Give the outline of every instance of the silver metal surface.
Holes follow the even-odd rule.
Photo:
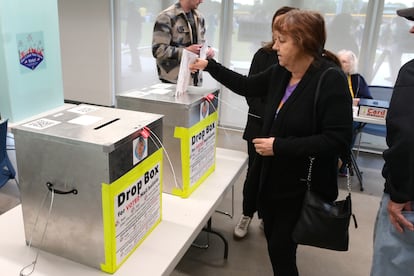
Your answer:
[[[200,105],[205,101],[207,96],[211,94],[215,97],[209,99],[209,115],[217,110],[218,106],[218,95],[219,91],[217,88],[189,87],[189,91],[178,97],[174,97],[175,89],[175,85],[170,85],[163,90],[170,90],[166,94],[158,94],[154,87],[149,87],[138,90],[130,91],[117,95],[117,106],[124,109],[157,113],[165,115],[163,122],[164,145],[173,165],[172,169],[168,163],[164,162],[164,176],[163,191],[170,194],[174,188],[183,189],[182,176],[182,172],[181,147],[180,140],[174,137],[175,126],[189,128],[200,121]],[[175,172],[176,180],[175,182],[173,170]]]
[[[72,108],[41,118],[60,122],[58,124],[42,129],[33,129],[34,124],[42,125],[37,121],[15,126],[11,129],[15,136],[16,158],[19,175],[25,232],[27,243],[32,237],[32,246],[40,247],[40,240],[47,216],[48,203],[39,211],[42,200],[49,191],[47,186],[48,182],[53,184],[55,189],[66,191],[73,189],[77,189],[77,194],[55,194],[53,207],[45,238],[41,249],[72,260],[100,269],[100,265],[105,263],[104,252],[104,239],[102,209],[102,183],[111,183],[123,175],[135,166],[133,162],[133,140],[140,135],[140,130],[144,127],[149,127],[157,136],[162,137],[162,115],[87,105],[80,105],[75,108],[81,110],[96,109],[82,114],[72,112]],[[148,139],[148,157],[160,147]],[[97,122],[88,125],[74,124],[80,118]],[[33,228],[38,212],[39,219],[34,230]],[[50,203],[50,194],[48,199]]]

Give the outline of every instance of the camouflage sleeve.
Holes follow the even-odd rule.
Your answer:
[[[160,14],[157,18],[155,22],[153,33],[152,46],[152,52],[153,56],[157,59],[175,59],[180,60],[182,54],[183,48],[178,47],[174,44],[173,39],[173,35],[172,20],[168,15],[164,14]]]

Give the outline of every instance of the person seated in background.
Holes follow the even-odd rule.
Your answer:
[[[368,87],[367,83],[363,77],[363,76],[357,73],[358,64],[358,60],[356,56],[352,51],[344,49],[338,52],[337,56],[340,61],[342,69],[347,76],[349,88],[355,104],[355,99],[359,100],[361,98],[365,98],[372,99],[372,97]]]
[[[353,105],[358,105],[359,99],[364,98],[371,99],[373,98],[369,90],[367,83],[364,78],[361,74],[357,73],[358,64],[358,60],[354,52],[350,50],[343,49],[338,52],[337,56],[341,64],[341,67],[347,77],[349,89],[353,100]],[[352,141],[351,150],[354,146],[356,134],[362,130],[364,123],[356,122],[353,123],[354,135]],[[339,161],[339,176],[347,176],[346,170],[346,166],[345,162]]]

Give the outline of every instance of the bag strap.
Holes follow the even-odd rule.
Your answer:
[[[335,70],[334,67],[329,67],[322,73],[318,81],[315,94],[313,105],[312,124],[312,133],[316,135],[316,107],[320,92],[320,88],[321,86],[322,80],[326,74],[329,70]],[[315,157],[311,156],[309,158],[309,164],[308,173],[306,181],[309,190],[310,190],[311,180],[312,171],[313,163],[315,159]]]
[[[333,70],[337,71],[340,70],[335,67],[329,67],[322,73],[318,81],[315,94],[313,105],[313,113],[312,130],[313,134],[316,134],[316,108],[317,102],[319,97],[321,84],[324,77],[328,71]],[[312,169],[315,158],[316,157],[310,156],[309,159],[309,164],[308,173],[306,181],[308,188],[308,190],[310,190],[311,182]],[[351,164],[347,163],[346,167],[347,179],[347,188],[350,195],[351,193],[351,187],[350,168]]]
[[[324,77],[327,73],[328,71],[333,70],[337,71],[339,70],[335,67],[329,67],[322,73],[318,81],[315,94],[313,105],[313,125],[312,130],[315,135],[316,131],[316,121],[317,123],[316,116],[316,110],[317,102],[319,97],[321,84]]]
[[[307,187],[308,185],[308,190],[310,190],[311,182],[312,171],[313,165],[315,158],[316,157],[309,157],[309,162],[308,173],[306,181]],[[348,163],[346,167],[347,179],[347,189],[349,193],[350,194],[351,194],[352,188],[351,179],[348,165]]]

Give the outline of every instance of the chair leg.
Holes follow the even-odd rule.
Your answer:
[[[352,170],[351,175],[355,174],[353,173],[355,172],[359,181],[360,185],[360,191],[364,191],[362,175],[361,171],[360,171],[354,155],[352,151],[350,155],[352,164]]]
[[[358,159],[360,150],[361,142],[362,135],[362,131],[361,131],[357,134],[358,138],[358,145],[357,147],[355,159]]]

